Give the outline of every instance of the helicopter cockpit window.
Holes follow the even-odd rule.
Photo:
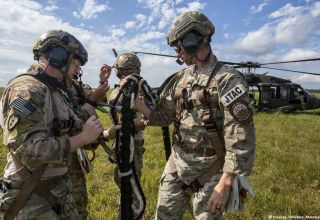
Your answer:
[[[259,89],[257,86],[249,86],[249,96],[252,104],[255,105],[259,103],[260,94]]]
[[[304,91],[299,87],[293,86],[290,88],[291,96],[293,99],[300,99],[300,97],[304,95]]]

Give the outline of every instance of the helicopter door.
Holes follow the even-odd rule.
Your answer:
[[[290,88],[289,103],[289,104],[296,105],[297,108],[301,109],[302,107],[302,105],[304,105],[306,101],[305,98],[306,98],[303,91],[300,87],[295,86],[291,86]]]
[[[271,109],[276,109],[287,104],[287,97],[283,98],[284,92],[282,91],[286,89],[280,86],[271,86],[269,87],[271,99],[270,101],[270,105]]]

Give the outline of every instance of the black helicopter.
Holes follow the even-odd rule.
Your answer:
[[[320,76],[320,73],[316,73],[292,70],[268,67],[268,65],[313,61],[320,61],[320,58],[316,58],[312,59],[277,62],[260,64],[253,62],[242,62],[244,63],[226,62],[222,61],[222,63],[232,66],[237,69],[238,67],[245,70],[241,72],[245,77],[249,86],[249,94],[253,105],[257,111],[269,113],[273,111],[279,111],[287,113],[299,110],[307,110],[320,108],[320,99],[311,94],[300,85],[289,80],[264,74],[258,74],[254,73],[256,68],[261,68],[293,72]],[[136,54],[143,54],[160,56],[176,58],[176,56],[163,54],[143,52],[132,52]]]
[[[311,94],[300,85],[291,81],[290,80],[264,74],[254,74],[256,68],[262,68],[308,74],[320,76],[320,74],[316,73],[292,70],[269,67],[267,65],[299,62],[316,61],[320,61],[319,57],[314,59],[309,59],[289,61],[266,63],[262,64],[251,62],[239,63],[223,62],[236,68],[244,68],[243,74],[248,82],[250,90],[249,93],[253,105],[258,111],[270,113],[271,111],[292,112],[299,110],[306,110],[320,108],[320,99]]]

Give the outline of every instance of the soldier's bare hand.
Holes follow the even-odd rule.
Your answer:
[[[144,130],[146,126],[143,120],[139,119],[134,119],[134,125],[137,130]]]
[[[116,138],[115,137],[116,135],[116,131],[121,128],[121,125],[114,125],[109,128],[105,130],[104,130],[103,134],[105,138],[110,139]]]
[[[140,108],[143,104],[144,106],[144,101],[141,99],[145,98],[142,96],[142,97],[139,95],[137,95],[137,96],[134,103],[134,109],[138,111],[139,111],[139,106]],[[144,81],[142,78],[138,83],[138,93],[136,94],[141,94],[141,87],[144,82]]]
[[[96,118],[96,116],[91,116],[86,122],[83,127],[82,131],[86,138],[88,143],[91,143],[96,140],[103,131],[103,129],[104,129],[99,120],[99,119]]]
[[[100,69],[100,75],[99,75],[101,83],[102,82],[107,82],[111,74],[112,67],[106,64],[104,64]]]
[[[217,184],[214,188],[213,192],[212,192],[210,197],[208,201],[208,205],[207,207],[209,212],[213,213],[222,212],[229,197],[230,189],[230,187],[226,187],[222,185],[224,184]]]
[[[110,89],[110,85],[109,87],[107,80],[106,82],[97,87],[93,93],[91,94],[90,99],[92,101],[104,100],[105,98],[106,92]]]

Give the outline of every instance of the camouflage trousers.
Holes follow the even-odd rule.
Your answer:
[[[22,208],[18,213],[15,220],[40,219],[47,220],[60,220],[64,219],[69,220],[77,220],[78,216],[72,196],[70,192],[71,188],[70,178],[66,175],[67,177],[57,183],[53,184],[49,187],[50,191],[57,199],[61,207],[61,213],[57,214],[53,209],[46,199],[34,193],[32,193],[30,197],[26,202]],[[13,201],[20,191],[21,190],[15,189],[10,189],[6,191],[0,191],[0,219],[3,219],[5,213],[9,208]]]
[[[212,214],[207,211],[207,203],[214,187],[218,183],[221,176],[220,174],[214,176],[196,193],[190,196],[181,188],[184,184],[178,176],[177,172],[173,173],[168,173],[164,172],[160,180],[160,186],[158,196],[158,201],[156,215],[155,219],[160,220],[180,220],[184,219],[183,215],[185,211],[189,205],[192,197],[193,197],[192,205],[194,218],[198,220],[222,220],[222,214]]]
[[[88,212],[87,208],[88,202],[88,196],[86,184],[86,178],[84,173],[80,165],[77,154],[75,151],[73,154],[72,152],[72,158],[71,165],[68,167],[72,185],[72,194],[78,213],[79,217],[77,218],[80,220],[84,220],[88,218]]]
[[[141,142],[141,140],[136,140],[135,138],[135,151],[133,157],[134,162],[135,170],[137,174],[138,179],[140,180],[142,175],[143,161],[143,155],[145,151],[145,149],[143,146],[143,138]],[[114,179],[118,187],[120,188],[120,180],[118,176],[118,172],[119,168],[117,167],[116,166],[114,173]],[[133,205],[137,206],[138,200],[135,196],[133,196]],[[120,206],[119,208],[119,212],[118,219],[121,219]],[[134,195],[136,194],[132,194]]]

